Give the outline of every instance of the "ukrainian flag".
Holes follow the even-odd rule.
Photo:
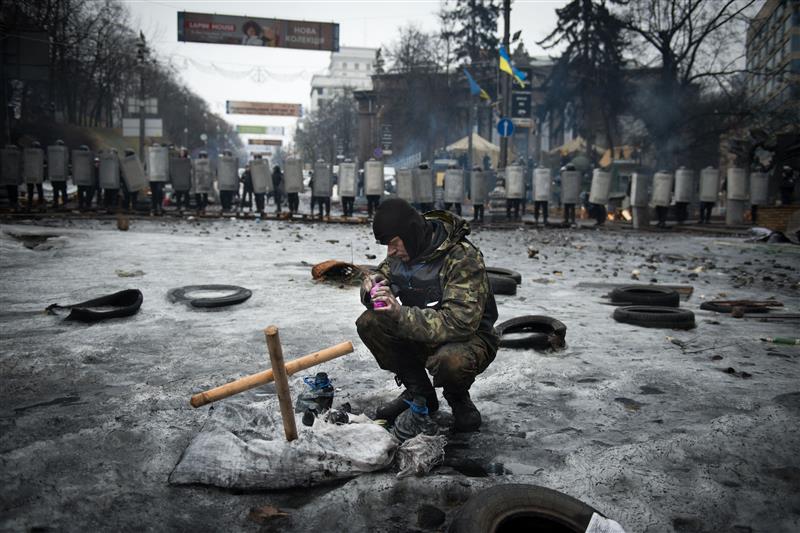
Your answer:
[[[520,84],[521,87],[525,87],[526,74],[513,66],[511,59],[504,47],[502,45],[499,50],[499,69],[504,72],[513,77],[516,82]]]
[[[472,95],[479,95],[483,99],[490,101],[491,99],[488,93],[478,85],[478,84],[470,74],[466,68],[463,68],[464,72],[470,86],[470,91]]]

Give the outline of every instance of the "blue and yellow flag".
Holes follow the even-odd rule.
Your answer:
[[[499,50],[499,69],[504,72],[513,77],[516,82],[520,84],[521,87],[525,88],[525,80],[527,75],[513,66],[511,59],[504,47],[502,45]]]
[[[466,68],[463,68],[464,72],[470,86],[470,91],[472,95],[479,95],[483,99],[490,101],[491,99],[488,93],[478,85],[478,84],[470,74]]]

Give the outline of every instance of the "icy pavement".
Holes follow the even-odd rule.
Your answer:
[[[287,360],[350,339],[356,352],[324,365],[337,387],[335,405],[349,400],[355,411],[371,414],[377,403],[398,393],[391,375],[379,369],[357,336],[354,321],[362,310],[356,288],[313,283],[309,265],[330,258],[375,265],[385,251],[362,226],[240,221],[132,221],[130,232],[117,232],[114,223],[82,220],[0,226],[0,367],[2,386],[0,408],[1,530],[110,530],[277,530],[406,531],[426,528],[418,522],[418,509],[431,504],[448,513],[444,529],[461,503],[482,486],[513,482],[537,484],[566,492],[621,523],[628,532],[800,531],[800,380],[800,348],[765,344],[758,337],[798,336],[797,322],[758,322],[698,310],[703,299],[776,297],[786,304],[781,313],[800,313],[799,254],[783,245],[746,244],[741,239],[696,235],[602,230],[479,230],[473,236],[490,265],[516,269],[524,278],[516,296],[498,296],[500,321],[524,314],[548,314],[568,325],[566,350],[551,353],[504,349],[472,388],[473,399],[485,418],[481,433],[451,438],[447,464],[425,477],[397,480],[391,471],[315,488],[275,492],[237,492],[201,486],[170,486],[166,480],[189,442],[207,420],[209,407],[191,409],[189,395],[269,367],[262,328],[277,324]],[[634,269],[642,282],[694,285],[694,295],[681,305],[696,312],[698,327],[690,331],[646,329],[614,322],[603,289],[577,289],[578,282],[629,283]],[[41,313],[49,303],[72,303],[126,288],[141,288],[145,303],[135,317],[86,326]],[[236,284],[253,290],[253,298],[235,307],[200,312],[165,300],[168,289],[188,284]],[[270,504],[289,514],[264,526],[248,518],[250,509]],[[289,377],[295,395],[305,387],[301,379],[311,371]],[[247,393],[256,399],[275,390],[268,386]]]

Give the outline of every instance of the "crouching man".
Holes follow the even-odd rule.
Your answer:
[[[365,280],[361,288],[361,300],[368,309],[356,321],[359,336],[372,353],[380,367],[395,373],[395,379],[406,388],[398,398],[378,408],[376,417],[391,422],[408,407],[408,402],[415,396],[424,396],[430,413],[437,411],[439,404],[434,387],[442,387],[444,396],[453,411],[455,431],[477,431],[481,424],[481,415],[470,399],[469,390],[477,375],[483,372],[495,358],[499,340],[493,326],[498,315],[480,250],[468,240],[469,226],[463,219],[449,212],[435,211],[421,215],[403,199],[390,199],[380,204],[374,217],[373,232],[379,243],[387,246],[387,257],[379,267],[379,273]],[[369,294],[376,284],[374,295]]]

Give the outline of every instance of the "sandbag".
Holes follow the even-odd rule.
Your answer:
[[[169,478],[170,484],[192,484],[197,483],[227,488],[250,489],[281,489],[312,486],[383,469],[392,463],[398,443],[387,431],[364,416],[350,416],[351,423],[343,425],[330,424],[318,419],[312,427],[305,426],[297,419],[298,439],[286,443],[277,397],[249,404],[244,398],[232,398],[216,404],[206,423],[189,445]]]

